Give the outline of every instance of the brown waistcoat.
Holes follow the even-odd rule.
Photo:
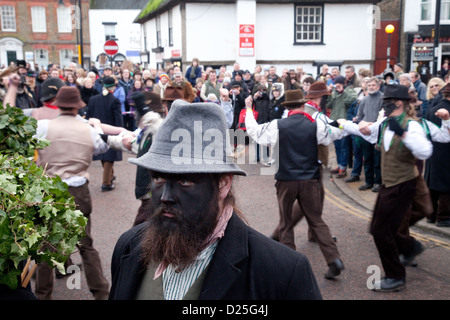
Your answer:
[[[36,162],[39,166],[47,166],[46,171],[50,176],[59,176],[64,179],[75,176],[82,176],[89,180],[89,175],[87,170],[92,160],[94,146],[91,135],[89,125],[78,120],[73,116],[61,116],[49,121],[46,139],[50,140],[51,144],[47,147],[38,151],[38,158]]]
[[[402,143],[402,139],[397,135],[394,136],[388,151],[385,151],[383,137],[387,126],[385,126],[382,133],[380,140],[381,164],[381,173],[383,184],[388,188],[413,179],[418,177],[419,173],[416,164],[416,158],[408,148]],[[401,125],[402,129],[406,129],[408,122],[413,119],[409,117],[406,117]]]

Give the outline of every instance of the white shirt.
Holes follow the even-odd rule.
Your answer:
[[[216,241],[205,249],[197,256],[196,261],[180,272],[177,271],[176,268],[170,265],[163,271],[163,284],[164,300],[181,300],[186,294],[197,279],[207,267],[211,261],[219,241]]]
[[[278,141],[278,118],[268,123],[258,124],[254,118],[252,110],[247,111],[245,122],[248,135],[259,144],[267,146],[268,145],[275,146]],[[335,140],[343,138],[346,134],[341,129],[331,126],[328,123],[333,121],[329,121],[325,114],[319,114],[317,111],[312,117],[315,121],[317,125],[316,135],[318,144],[328,145]]]
[[[428,159],[431,155],[433,150],[431,142],[429,141],[423,128],[419,122],[415,121],[410,121],[407,128],[407,132],[403,139],[403,143],[412,153],[417,159],[422,160]],[[370,135],[363,135],[359,130],[358,124],[348,121],[344,123],[343,128],[346,133],[356,135],[361,137],[373,144],[378,143],[378,133],[381,123],[387,118],[383,116],[383,118],[369,126],[370,131]],[[427,125],[430,131],[430,136],[433,141],[447,143],[445,142],[450,142],[450,135],[449,131],[450,125],[450,120],[442,121],[442,127],[440,128],[427,120],[423,119]],[[391,129],[387,126],[383,136],[383,144],[386,152],[389,150],[391,142],[395,134]]]

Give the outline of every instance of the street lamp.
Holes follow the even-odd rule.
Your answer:
[[[390,52],[391,34],[395,31],[395,27],[391,24],[390,24],[385,27],[385,31],[388,35],[388,39],[387,54],[387,65],[386,69],[389,69],[390,67]]]

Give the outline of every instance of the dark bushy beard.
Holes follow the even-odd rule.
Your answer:
[[[205,241],[212,233],[217,223],[219,214],[218,197],[218,188],[217,188],[209,202],[201,211],[190,214],[190,219],[186,219],[182,212],[174,208],[161,205],[154,213],[149,220],[149,224],[142,241],[142,260],[146,266],[154,263],[157,267],[161,262],[167,265],[171,264],[177,268],[177,271],[181,271],[195,261],[195,259],[204,248]],[[163,212],[169,212],[175,216],[170,218],[164,216]]]

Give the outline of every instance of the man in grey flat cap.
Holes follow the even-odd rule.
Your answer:
[[[177,99],[173,104],[170,111],[155,136],[149,151],[142,156],[128,161],[149,170],[151,177],[151,195],[155,213],[148,220],[124,233],[115,246],[112,261],[112,286],[109,299],[120,300],[136,299],[141,300],[178,300],[183,299],[198,300],[224,300],[322,299],[321,294],[309,262],[305,256],[268,238],[248,226],[241,211],[237,208],[232,190],[234,175],[247,175],[227,157],[227,123],[222,109],[214,103],[188,103]]]

